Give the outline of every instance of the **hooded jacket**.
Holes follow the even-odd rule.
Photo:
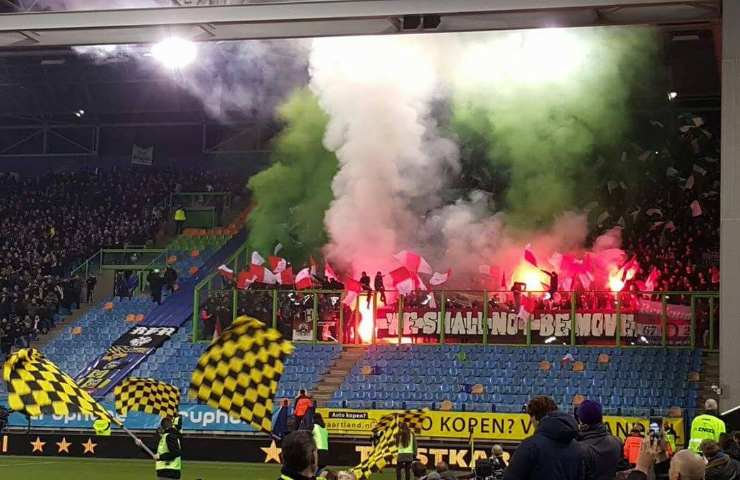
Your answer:
[[[534,436],[529,438],[522,442],[515,452],[504,475],[504,480],[585,480],[588,458],[587,449],[576,441],[578,434],[577,424],[574,417],[566,413],[557,411],[547,415],[540,421]]]
[[[623,470],[625,466],[618,468],[621,460],[623,460],[622,450],[622,444],[620,440],[611,434],[603,423],[599,423],[594,425],[589,426],[588,430],[582,431],[579,436],[580,444],[586,447],[590,455],[591,473],[592,480],[614,480],[617,470]]]
[[[707,461],[705,473],[705,480],[740,480],[740,464],[724,453],[719,453]]]

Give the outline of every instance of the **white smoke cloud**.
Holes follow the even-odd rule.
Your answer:
[[[457,150],[454,143],[440,134],[431,113],[432,101],[437,98],[439,73],[429,54],[430,43],[417,36],[398,37],[363,37],[316,39],[313,43],[310,60],[311,87],[330,118],[324,145],[337,155],[341,167],[332,184],[335,199],[326,214],[325,223],[331,239],[326,251],[328,258],[356,271],[376,268],[387,269],[393,254],[402,249],[418,244],[418,233],[426,212],[439,206],[440,191],[445,185],[446,171],[458,171]]]

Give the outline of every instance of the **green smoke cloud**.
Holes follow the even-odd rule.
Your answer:
[[[575,48],[580,48],[581,62],[570,72],[547,80],[552,72],[545,69],[536,73],[539,78],[525,77],[520,81],[497,71],[497,57],[510,55],[511,42],[493,43],[488,51],[490,77],[471,82],[466,81],[454,89],[452,127],[460,140],[464,171],[488,170],[489,178],[483,188],[495,190],[510,225],[526,229],[547,227],[563,211],[585,205],[590,199],[583,193],[592,191],[595,184],[604,182],[594,164],[597,151],[614,162],[613,153],[631,126],[630,95],[639,84],[646,81],[656,44],[653,31],[643,28],[599,28],[569,30]],[[559,69],[561,63],[557,59],[552,66]],[[567,55],[554,50],[551,55]],[[542,62],[553,61],[543,57]]]
[[[331,182],[338,169],[336,156],[324,148],[322,141],[328,118],[320,107],[316,98],[306,87],[294,92],[278,109],[279,118],[286,124],[273,141],[272,150],[272,165],[250,179],[249,183],[256,205],[249,218],[249,242],[252,248],[266,254],[270,253],[278,242],[283,244],[284,249],[280,254],[295,263],[304,262],[312,255],[316,257],[327,240],[324,224],[324,215],[332,199]]]

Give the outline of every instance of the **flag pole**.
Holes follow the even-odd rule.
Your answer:
[[[156,456],[135,434],[125,427],[123,422],[118,421],[115,417],[111,415],[111,417],[118,426],[122,428],[122,430],[132,438],[138,446],[144,450],[151,458],[156,460]]]

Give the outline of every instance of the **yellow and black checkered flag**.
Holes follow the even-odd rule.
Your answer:
[[[251,317],[241,316],[212,343],[200,358],[197,366],[192,375],[190,387],[190,395],[213,407],[245,420],[266,433],[271,433],[273,400],[278,384],[279,379],[284,370],[284,360],[293,350],[293,344],[283,339],[277,330],[265,327],[263,323]]]
[[[372,474],[383,470],[393,459],[398,453],[398,437],[400,430],[400,422],[395,414],[393,417],[384,423],[379,439],[368,457],[357,466],[352,469],[353,472],[358,479],[369,479]]]
[[[377,423],[373,427],[373,431],[383,430],[397,420],[399,425],[405,423],[409,428],[409,429],[418,434],[421,433],[424,421],[429,418],[428,414],[429,410],[428,407],[420,410],[407,410],[400,412],[396,412],[388,414],[380,418]]]
[[[42,414],[68,415],[77,412],[99,418],[121,426],[121,423],[95,401],[89,393],[79,387],[69,375],[59,369],[55,364],[48,360],[38,351],[34,349],[22,349],[9,357],[6,361],[3,368],[3,379],[6,383],[8,390],[8,402],[11,410],[24,412],[32,416],[38,416]]]
[[[175,417],[179,414],[180,394],[178,387],[150,378],[139,378],[129,377],[114,390],[116,412],[124,416],[130,411],[137,411],[159,415],[163,417]]]

